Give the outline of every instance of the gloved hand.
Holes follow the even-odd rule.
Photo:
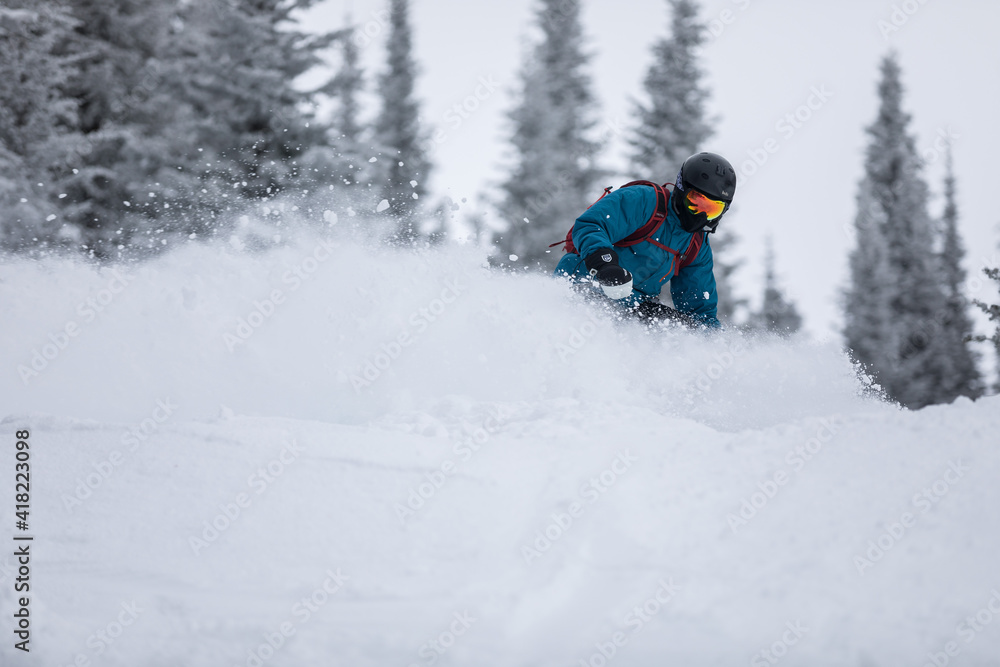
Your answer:
[[[591,277],[597,280],[607,297],[613,299],[622,299],[632,295],[633,281],[631,273],[619,265],[617,252],[610,248],[600,248],[585,258],[585,265]]]

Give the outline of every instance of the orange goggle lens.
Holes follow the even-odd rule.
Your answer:
[[[689,190],[686,194],[686,207],[693,213],[704,213],[709,221],[714,220],[722,215],[726,208],[726,203],[721,201],[714,200],[694,190]]]

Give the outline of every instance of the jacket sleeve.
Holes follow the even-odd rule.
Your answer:
[[[670,284],[672,297],[675,307],[680,311],[692,315],[706,325],[718,329],[720,324],[717,318],[718,295],[713,271],[714,265],[713,254],[707,237],[695,261],[681,270],[677,276],[673,277]]]
[[[611,247],[614,242],[624,239],[645,224],[652,215],[656,206],[656,193],[652,187],[637,185],[615,191],[606,196],[588,209],[576,220],[572,231],[573,242],[579,253],[580,257],[585,258],[600,248]]]

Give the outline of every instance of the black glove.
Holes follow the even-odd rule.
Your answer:
[[[600,248],[585,258],[585,265],[591,277],[597,280],[607,297],[613,299],[622,299],[631,295],[633,285],[632,274],[618,264],[618,254],[612,248]]]

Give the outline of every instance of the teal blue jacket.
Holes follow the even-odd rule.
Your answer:
[[[621,301],[628,307],[657,297],[668,280],[674,305],[680,311],[691,315],[709,326],[718,327],[717,310],[718,299],[713,269],[713,256],[707,235],[696,259],[674,276],[675,255],[647,241],[630,247],[616,248],[620,264],[633,275],[633,296]],[[582,281],[590,279],[583,260],[598,249],[613,247],[614,242],[624,239],[644,225],[651,218],[656,206],[655,188],[643,185],[636,185],[614,191],[593,205],[576,220],[572,233],[573,242],[579,254],[566,253],[555,268],[555,275],[563,275]],[[687,249],[693,235],[683,230],[672,205],[668,203],[668,217],[652,238],[682,254]]]

